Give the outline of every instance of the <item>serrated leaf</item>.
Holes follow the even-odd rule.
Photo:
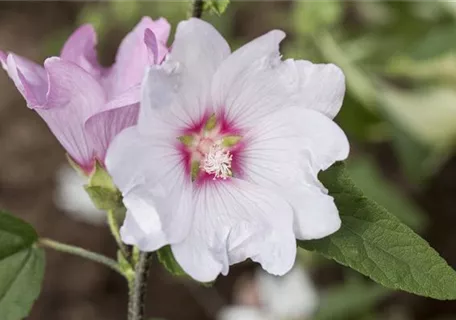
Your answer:
[[[228,6],[230,2],[230,0],[206,0],[204,1],[203,10],[206,12],[212,13],[220,16],[220,15],[224,13]]]
[[[338,163],[320,175],[321,180],[334,198],[342,219],[342,225],[339,231],[323,239],[308,241],[302,241],[298,244],[305,249],[318,252],[328,258],[333,259],[343,265],[348,266],[367,276],[388,288],[404,290],[408,292],[441,300],[456,299],[456,273],[436,251],[423,239],[381,206],[364,196],[360,189],[356,187],[348,175],[344,163]]]
[[[2,320],[18,320],[23,319],[28,315],[33,304],[39,294],[44,273],[44,251],[35,245],[38,237],[34,229],[28,224],[19,219],[4,212],[0,211],[0,311]]]

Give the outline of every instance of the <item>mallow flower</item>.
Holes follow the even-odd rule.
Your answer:
[[[83,25],[72,34],[63,46],[60,57],[51,57],[46,59],[43,67],[15,54],[0,52],[0,61],[31,109],[35,110],[44,120],[72,159],[87,174],[93,169],[96,160],[103,163],[108,145],[116,134],[123,129],[136,123],[139,109],[140,85],[146,66],[160,63],[167,52],[166,43],[170,29],[168,22],[162,18],[155,21],[145,16],[134,29],[124,38],[119,47],[114,65],[108,68],[103,67],[98,63],[95,47],[97,41],[95,31],[91,25]]]
[[[332,64],[313,64],[307,61],[281,60],[279,44],[286,35],[281,31],[272,31],[256,39],[232,53],[226,41],[209,23],[196,19],[179,22],[171,52],[161,66],[151,66],[145,76],[138,124],[122,131],[113,141],[107,152],[106,166],[123,196],[124,203],[128,211],[121,232],[122,240],[145,251],[153,251],[169,244],[176,260],[189,275],[201,282],[213,281],[220,273],[227,274],[229,266],[249,258],[259,263],[269,273],[282,276],[292,268],[296,254],[296,239],[308,240],[324,237],[339,229],[341,222],[333,199],[316,177],[319,171],[348,156],[349,145],[345,134],[332,120],[341,107],[345,89],[343,72]]]

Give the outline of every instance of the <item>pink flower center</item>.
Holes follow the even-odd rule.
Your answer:
[[[238,145],[242,138],[241,136],[234,134],[235,130],[229,130],[223,123],[222,119],[218,119],[214,114],[210,117],[203,120],[199,126],[185,131],[185,135],[178,137],[184,154],[184,158],[186,162],[187,172],[191,175],[192,181],[200,180],[205,177],[212,177],[212,180],[222,179],[225,180],[233,176],[232,168],[233,156],[232,152]]]

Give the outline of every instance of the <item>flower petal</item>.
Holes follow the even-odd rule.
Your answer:
[[[182,105],[192,115],[192,120],[196,123],[212,105],[209,100],[210,90],[210,85],[213,75],[220,64],[230,53],[230,48],[225,40],[212,25],[202,20],[193,18],[186,21],[180,22],[177,28],[175,38],[169,58],[166,62],[164,68],[176,68],[173,73],[178,75],[179,79],[176,82],[178,86],[177,91]]]
[[[81,67],[93,76],[94,78],[99,79],[103,70],[103,69],[98,62],[96,49],[97,39],[95,31],[92,25],[87,24],[78,28],[67,40],[62,48],[60,57],[64,60],[73,62]]]
[[[313,64],[308,61],[280,60],[279,44],[285,35],[282,31],[274,30],[252,41],[239,49],[224,61],[215,74],[212,89],[212,97],[215,108],[224,114],[229,123],[235,123],[240,127],[253,127],[262,117],[282,108],[292,106],[298,106],[319,111],[332,118],[336,115],[342,104],[345,88],[344,74],[337,66],[330,64]]]
[[[328,235],[336,231],[340,226],[340,219],[332,198],[326,195],[327,191],[317,178],[318,171],[326,169],[336,161],[345,159],[348,155],[349,149],[348,141],[342,130],[330,119],[317,111],[296,107],[289,107],[276,112],[260,121],[256,127],[245,135],[246,147],[238,156],[243,170],[240,174],[244,179],[256,184],[273,188],[285,198],[293,208],[295,217],[295,234],[298,239],[317,239]]]
[[[292,94],[290,97],[294,105],[301,106],[318,111],[326,115],[332,119],[336,116],[342,106],[345,90],[345,77],[340,68],[333,64],[314,64],[308,61],[302,60],[293,60],[289,59],[284,62],[281,80],[283,84]]]
[[[96,158],[103,162],[109,145],[116,135],[124,129],[132,126],[137,123],[139,108],[138,98],[140,95],[140,88],[138,86],[132,88],[120,96],[106,104],[102,110],[88,118],[85,123],[85,129],[94,149]]]
[[[43,67],[22,57],[12,54],[6,54],[1,52],[0,58],[3,67],[7,72],[9,76],[13,81],[19,91],[27,101],[27,105],[31,108],[45,103],[46,99],[46,95],[48,88],[48,81],[46,73]]]
[[[87,72],[75,64],[53,57],[55,58],[48,58],[45,62],[45,68],[48,74],[49,87],[45,104],[41,106],[36,106],[35,109],[46,122],[51,130],[72,158],[89,172],[93,164],[93,151],[84,129],[84,121],[104,105],[105,99],[103,90],[95,79]]]
[[[201,186],[196,195],[195,215],[191,232],[188,238],[183,242],[172,246],[175,257],[184,270],[196,280],[205,282],[214,280],[219,273],[227,274],[229,265],[242,261],[248,258],[260,263],[265,270],[271,273],[282,275],[289,271],[294,263],[296,252],[296,244],[292,228],[292,211],[286,201],[267,190],[238,179],[232,179],[228,181],[213,181]]]
[[[246,147],[238,156],[243,168],[242,177],[259,185],[266,185],[270,186],[277,185],[283,186],[300,180],[304,178],[310,183],[315,181],[308,181],[310,177],[315,177],[320,170],[324,170],[337,161],[344,160],[349,154],[349,144],[346,136],[337,124],[327,117],[316,111],[298,107],[288,107],[275,112],[259,121],[255,127],[245,134]]]
[[[277,319],[311,319],[318,305],[318,296],[315,288],[308,274],[298,266],[295,266],[289,273],[282,277],[278,277],[272,276],[260,270],[256,275],[256,282],[260,303],[272,318]]]
[[[175,243],[181,241],[186,237],[191,224],[193,212],[192,197],[192,185],[189,177],[185,176],[185,169],[181,161],[181,154],[174,145],[174,138],[163,138],[158,136],[153,139],[141,135],[136,126],[126,129],[116,136],[108,150],[106,161],[107,168],[115,183],[124,196],[124,203],[134,219],[140,224],[148,219],[147,215],[156,214],[162,226],[145,242],[135,244],[144,246],[144,250],[154,250],[164,245],[157,233],[163,233],[166,237],[166,243]],[[134,231],[128,231],[128,224],[124,226],[125,234],[134,233]],[[154,219],[151,215],[150,219]]]
[[[238,306],[232,306],[224,307],[219,314],[217,318],[219,320],[269,320],[273,319],[268,316],[268,315],[263,313],[260,309],[251,306],[236,305]]]
[[[148,28],[152,31],[161,45],[158,47],[159,51],[159,55],[158,60],[161,61],[167,52],[165,45],[168,37],[170,28],[168,23],[165,19],[161,19],[154,21],[148,17],[144,17],[137,25],[123,40],[119,47],[115,63],[107,73],[104,81],[104,85],[110,100],[122,94],[132,87],[139,84],[143,78],[145,69],[150,64],[149,51],[144,40],[145,32]]]
[[[254,40],[237,50],[224,60],[214,76],[212,87],[212,96],[214,107],[224,112],[229,122],[233,121],[240,126],[248,126],[253,121],[264,114],[271,112],[270,106],[273,106],[272,112],[287,99],[287,94],[282,88],[277,85],[277,66],[280,62],[279,43],[285,38],[285,33],[279,30],[274,30]]]

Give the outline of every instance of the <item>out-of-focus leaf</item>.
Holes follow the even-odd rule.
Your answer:
[[[338,1],[325,1],[321,2],[315,1],[297,1],[293,3],[292,15],[293,13],[292,19],[296,32],[301,35],[310,34],[314,33],[321,29],[327,28],[327,27],[336,23],[342,17],[342,2]]]
[[[415,60],[424,60],[429,59],[446,54],[447,52],[456,50],[456,43],[454,40],[456,37],[456,24],[452,23],[447,25],[430,28],[427,33],[421,36],[416,42],[416,43],[409,46],[406,51],[401,53]]]
[[[18,320],[23,319],[28,315],[33,304],[40,292],[44,271],[44,251],[40,248],[36,247],[36,242],[38,237],[34,229],[27,223],[19,219],[4,212],[0,211],[0,318],[3,320]]]
[[[299,246],[309,250],[317,252],[357,271],[388,288],[403,290],[415,294],[443,300],[456,299],[456,273],[436,251],[423,239],[385,209],[372,200],[368,199],[350,178],[343,163],[338,163],[322,173],[319,177],[334,198],[342,220],[341,228],[335,233],[323,239],[307,241],[299,241]]]
[[[366,73],[353,63],[350,57],[346,56],[343,51],[330,34],[326,32],[322,32],[318,37],[314,39],[315,45],[319,48],[324,60],[329,61],[339,66],[343,71],[345,75],[347,88],[351,95],[361,103],[365,107],[371,110],[375,108],[376,99],[377,93],[374,84],[374,82]]]
[[[203,10],[206,12],[213,13],[220,16],[224,13],[228,6],[230,2],[230,0],[205,0],[203,4]]]
[[[359,101],[353,98],[349,91],[344,98],[343,106],[340,111],[335,120],[343,129],[346,132],[350,139],[355,139],[362,142],[367,141],[382,141],[386,139],[388,135],[384,122],[376,115],[362,106]]]
[[[321,296],[320,306],[321,306],[314,317],[315,320],[331,320],[358,319],[371,309],[392,291],[381,286],[363,281],[356,281],[333,287],[324,292]]]
[[[403,195],[397,187],[382,177],[380,173],[373,163],[366,157],[362,157],[358,156],[348,162],[347,168],[354,182],[363,192],[367,197],[375,201],[386,208],[390,212],[400,219],[403,222],[416,231],[421,230],[425,225],[427,218],[417,205]]]
[[[456,91],[446,88],[437,88],[402,91],[389,86],[382,87],[382,109],[390,121],[404,130],[414,138],[430,146],[435,150],[445,150],[454,145],[456,138]]]

